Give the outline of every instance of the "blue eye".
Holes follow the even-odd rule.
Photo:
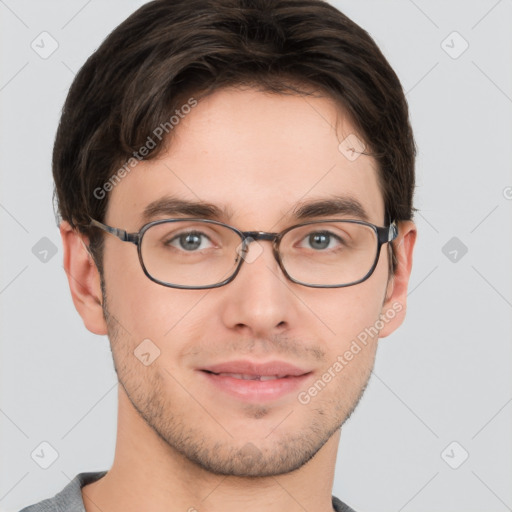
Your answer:
[[[193,252],[199,249],[205,249],[209,247],[200,246],[204,240],[210,240],[205,234],[197,231],[188,231],[175,236],[167,241],[163,242],[167,245],[190,252]]]
[[[308,247],[318,250],[330,249],[334,248],[331,244],[331,242],[334,243],[337,241],[343,244],[343,240],[339,237],[330,232],[326,231],[317,231],[309,234],[304,238],[307,239]]]

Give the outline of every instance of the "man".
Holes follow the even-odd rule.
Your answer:
[[[74,304],[88,330],[99,335],[108,334],[118,379],[118,430],[114,463],[108,471],[80,474],[57,496],[24,509],[98,512],[223,510],[350,511],[350,507],[331,495],[340,430],[362,396],[372,370],[378,339],[390,334],[403,322],[416,230],[412,221],[415,147],[405,99],[399,80],[369,35],[332,6],[320,0],[159,0],[146,4],[114,30],[78,73],[66,100],[54,147],[53,168],[60,215],[65,267]]]

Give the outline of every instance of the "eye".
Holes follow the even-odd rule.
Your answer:
[[[169,240],[164,240],[164,245],[171,246],[181,250],[191,252],[195,251],[199,249],[206,249],[212,246],[203,245],[203,243],[206,244],[211,241],[209,237],[205,234],[199,231],[186,231],[188,232],[183,232],[168,239]]]
[[[306,240],[308,245],[308,248],[312,248],[316,250],[334,249],[337,243],[341,245],[345,245],[343,239],[336,235],[328,231],[316,231],[311,233],[304,237],[303,241]]]

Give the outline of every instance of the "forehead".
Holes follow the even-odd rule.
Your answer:
[[[347,152],[347,148],[361,149],[359,138],[349,120],[332,100],[326,97],[274,94],[251,89],[224,88],[202,99],[173,122],[172,136],[167,149],[155,159],[138,162],[110,192],[106,221],[130,229],[137,229],[151,206],[167,197],[217,205],[225,218],[219,220],[229,221],[241,229],[273,229],[280,223],[289,223],[298,210],[297,205],[314,199],[345,198],[362,206],[368,220],[381,225],[384,220],[384,203],[378,183],[377,169],[374,157]]]

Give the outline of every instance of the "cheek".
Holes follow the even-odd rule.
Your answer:
[[[328,411],[330,402],[334,403],[335,414],[345,416],[357,402],[373,367],[378,341],[378,331],[375,327],[380,315],[384,288],[383,280],[369,280],[357,285],[343,289],[328,291],[317,303],[316,308],[321,319],[320,326],[323,322],[327,327],[321,331],[329,334],[322,337],[323,348],[326,353],[325,362],[318,376],[318,381],[312,385],[313,389],[305,390],[304,400],[308,400],[324,386],[329,389],[319,397],[320,401],[315,402],[318,408],[323,400]]]
[[[320,318],[320,324],[325,326],[324,330],[330,339],[329,346],[334,347],[339,351],[368,328],[374,325],[379,318],[381,312],[386,283],[384,278],[374,274],[368,281],[350,287],[330,290],[321,290],[314,302],[309,303],[311,310]]]
[[[206,291],[189,291],[163,287],[145,278],[147,282],[141,283],[137,288],[133,288],[130,296],[122,295],[122,316],[128,324],[132,333],[140,338],[150,338],[163,347],[171,343],[176,346],[179,338],[185,339],[190,335],[189,331],[197,327],[201,323],[193,320],[200,309],[200,302]]]
[[[116,247],[106,249],[104,263],[106,293],[109,312],[122,327],[121,331],[123,336],[132,336],[134,344],[146,338],[153,339],[156,343],[164,341],[194,307],[205,291],[191,291],[175,289],[160,285],[152,281],[145,275],[139,262],[136,247],[126,243],[126,247]]]

